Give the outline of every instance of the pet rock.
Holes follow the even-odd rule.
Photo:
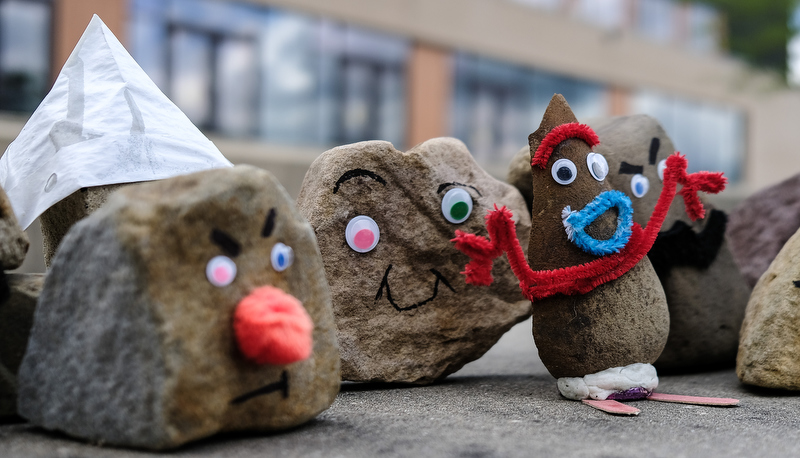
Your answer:
[[[614,401],[650,397],[657,384],[653,362],[658,358],[667,340],[669,317],[665,296],[654,270],[645,256],[652,246],[680,183],[687,211],[694,220],[703,216],[704,210],[696,191],[718,192],[725,188],[723,175],[706,172],[686,174],[686,158],[675,153],[668,158],[664,172],[664,186],[645,229],[633,221],[632,202],[623,192],[612,190],[606,180],[610,167],[603,155],[593,151],[600,141],[591,127],[578,123],[564,98],[556,93],[546,110],[539,128],[529,136],[533,196],[532,205],[532,228],[526,262],[521,243],[515,235],[506,209],[499,208],[486,216],[489,238],[457,231],[456,248],[471,256],[464,272],[470,285],[492,285],[492,261],[505,252],[525,296],[533,302],[533,333],[541,360],[552,375],[559,379],[559,391],[567,398],[579,400],[593,398],[592,405],[608,412],[634,414],[639,411]]]
[[[491,289],[462,284],[459,273],[467,258],[450,244],[456,230],[483,231],[486,212],[496,204],[510,207],[519,236],[526,239],[531,227],[524,202],[516,189],[491,177],[477,165],[463,143],[450,137],[429,140],[406,152],[397,151],[389,142],[371,141],[337,147],[322,154],[308,170],[298,198],[298,208],[314,227],[331,289],[341,351],[343,380],[367,382],[396,382],[424,384],[441,379],[484,354],[510,327],[530,316],[530,304],[518,293],[517,282],[507,263],[498,263],[493,270],[499,281]]]
[[[770,388],[777,388],[789,390],[800,390],[800,317],[800,262],[800,231],[797,231],[789,240],[760,278],[753,291],[746,309],[737,358],[737,374],[741,381],[747,384]]]
[[[751,287],[755,285],[786,243],[800,227],[800,173],[789,179],[755,193],[740,203],[731,213],[727,233],[733,255],[740,268],[743,275]]]
[[[693,222],[688,218],[682,199],[677,199],[670,207],[658,236],[648,255],[665,292],[670,315],[670,330],[666,345],[655,365],[661,369],[677,370],[702,369],[717,366],[732,366],[735,362],[739,333],[750,290],[740,273],[725,239],[726,215],[721,211],[711,208],[706,217]],[[609,166],[608,181],[613,188],[626,193],[633,203],[633,221],[645,227],[655,207],[662,188],[663,173],[667,157],[676,151],[670,139],[656,119],[646,115],[628,116],[588,121],[598,135],[601,143],[594,150],[605,157]]]
[[[241,430],[274,431],[299,426],[330,406],[339,390],[339,362],[330,297],[313,231],[273,175],[251,166],[207,171],[124,187],[112,195],[103,207],[74,226],[68,233],[54,259],[37,306],[28,349],[19,371],[19,413],[33,424],[92,441],[148,449],[166,449],[220,432]]]

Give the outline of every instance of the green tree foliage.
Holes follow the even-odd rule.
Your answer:
[[[793,32],[790,28],[789,23],[791,12],[796,5],[797,0],[704,0],[703,2],[716,8],[723,16],[728,47],[732,54],[739,56],[754,65],[774,69],[785,75],[787,67],[787,43]]]

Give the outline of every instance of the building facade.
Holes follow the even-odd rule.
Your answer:
[[[800,132],[792,126],[800,114],[800,95],[777,84],[775,77],[749,68],[727,56],[719,47],[724,38],[718,13],[704,5],[666,0],[233,0],[0,0],[0,146],[4,151],[48,89],[94,12],[100,15],[157,85],[235,162],[247,162],[271,169],[295,196],[307,167],[318,154],[335,145],[371,139],[389,140],[401,150],[435,136],[454,136],[464,141],[478,161],[493,174],[503,178],[510,157],[528,141],[553,93],[564,93],[579,119],[647,112],[659,119],[679,150],[687,155],[694,170],[722,170],[732,182],[732,200],[800,171],[800,156],[793,153]]]

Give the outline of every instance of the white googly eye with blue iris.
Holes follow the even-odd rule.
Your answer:
[[[558,184],[567,185],[571,183],[575,180],[577,173],[577,169],[574,163],[568,159],[563,158],[556,160],[551,169],[551,174],[553,178]]]
[[[345,231],[346,242],[350,248],[359,253],[365,253],[370,251],[377,246],[380,236],[380,231],[376,222],[370,217],[364,215],[360,215],[353,218],[349,221]]]
[[[236,276],[237,272],[237,267],[233,260],[225,256],[220,255],[213,258],[207,263],[206,270],[206,274],[207,278],[212,285],[219,287],[223,287],[232,283]]]
[[[631,179],[631,188],[632,192],[635,197],[640,198],[647,194],[649,187],[649,182],[648,178],[641,174],[635,174]]]
[[[471,214],[473,207],[473,203],[472,198],[468,192],[461,188],[453,188],[446,193],[443,197],[441,207],[443,215],[447,221],[456,224],[464,222]]]
[[[664,178],[664,172],[667,166],[666,163],[666,159],[662,159],[658,164],[657,167],[657,171],[659,179],[663,182]]]
[[[604,156],[598,153],[590,152],[587,156],[587,165],[590,172],[593,178],[598,181],[603,181],[608,174],[609,168],[608,164]]]
[[[293,248],[279,242],[274,245],[271,252],[271,256],[270,256],[273,269],[279,272],[283,271],[293,264],[294,258]]]

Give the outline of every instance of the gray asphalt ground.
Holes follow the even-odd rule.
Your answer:
[[[537,358],[528,321],[513,328],[486,355],[440,383],[429,387],[404,387],[345,383],[333,406],[309,423],[295,430],[273,435],[242,434],[218,436],[187,445],[166,455],[177,457],[371,457],[375,456],[422,457],[750,457],[800,456],[800,394],[749,388],[739,383],[733,369],[689,375],[662,375],[658,391],[666,393],[740,398],[739,407],[717,408],[642,401],[630,402],[642,411],[638,417],[616,417],[559,397],[555,381]],[[23,424],[0,424],[0,457],[141,457],[155,454],[88,444]]]

